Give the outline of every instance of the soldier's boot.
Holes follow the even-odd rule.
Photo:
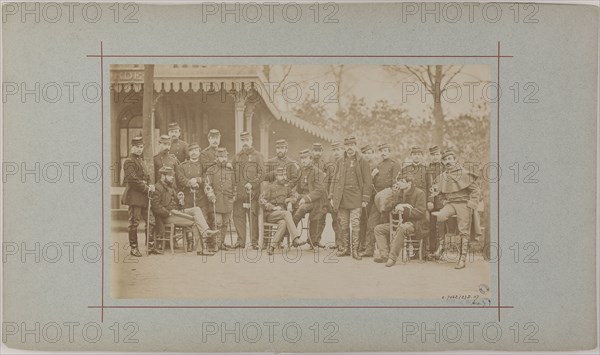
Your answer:
[[[138,249],[137,242],[137,230],[129,230],[129,238],[131,250],[130,253],[133,256],[137,257],[141,257],[142,255]]]
[[[339,257],[346,256],[350,255],[350,248],[349,237],[348,239],[342,240],[339,245],[336,254]]]
[[[160,250],[156,249],[154,241],[150,241],[148,244],[148,249],[149,247],[148,254],[153,255],[163,255],[163,254]]]
[[[469,241],[468,236],[463,236],[461,239],[461,253],[457,264],[454,269],[462,269],[466,267],[466,261],[469,244]]]
[[[194,240],[193,236],[190,231],[186,236],[187,240],[187,252],[192,252],[193,250],[194,244]]]
[[[360,245],[359,237],[357,236],[355,237],[353,237],[351,242],[352,244],[352,258],[354,258],[356,260],[362,260],[362,258],[359,254],[359,243]]]

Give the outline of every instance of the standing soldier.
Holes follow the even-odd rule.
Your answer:
[[[427,198],[429,191],[429,186],[430,184],[428,180],[427,167],[424,160],[422,148],[417,146],[411,148],[410,154],[410,158],[411,162],[409,164],[405,164],[402,168],[402,177],[408,175],[412,175],[414,179],[413,184],[425,193]]]
[[[171,167],[176,171],[179,162],[177,158],[174,154],[170,153],[171,143],[171,138],[167,135],[161,135],[159,139],[159,145],[160,149],[159,153],[154,156],[154,160],[155,182],[160,181],[160,177],[159,170],[164,166]]]
[[[189,157],[188,152],[188,144],[184,141],[179,139],[181,134],[180,128],[178,123],[174,122],[168,124],[168,134],[171,138],[171,145],[170,152],[176,156],[179,162],[183,162]]]
[[[330,203],[335,211],[337,211],[341,230],[342,240],[341,249],[337,251],[336,255],[341,256],[346,256],[352,254],[353,259],[362,260],[358,253],[361,208],[366,207],[371,197],[371,192],[372,184],[371,173],[368,162],[357,151],[357,144],[355,136],[349,136],[344,141],[346,151],[343,157],[338,160],[337,165],[337,175],[336,180],[332,185],[329,194]],[[351,229],[352,239],[350,242],[350,230]]]
[[[341,158],[343,155],[342,143],[338,141],[331,144],[333,156],[332,155],[333,160],[326,165],[325,173],[326,173],[325,189],[327,193],[331,190],[331,186],[335,181],[337,174],[337,160]],[[332,249],[338,249],[341,243],[339,222],[337,212],[333,208],[331,204],[327,203],[327,213],[330,213],[332,217],[332,228],[334,232],[335,238],[335,243]]]
[[[143,256],[138,249],[138,244],[137,231],[140,220],[144,219],[146,223],[146,228],[148,228],[148,222],[147,220],[149,193],[155,191],[155,185],[149,184],[150,178],[150,173],[147,168],[143,159],[142,155],[144,147],[142,137],[135,137],[131,140],[130,155],[123,161],[124,181],[126,186],[121,203],[128,206],[128,230],[129,242],[131,249],[130,254],[137,257]]]
[[[200,208],[196,207],[184,208],[178,198],[174,187],[175,183],[174,178],[175,171],[169,167],[164,167],[160,169],[161,178],[157,185],[155,193],[152,196],[152,210],[155,216],[156,222],[157,235],[164,235],[164,225],[171,223],[180,226],[191,227],[192,234],[197,242],[197,255],[213,255],[214,253],[206,250],[204,246],[203,240],[218,235],[219,231],[210,230]],[[188,252],[192,249],[188,247]]]
[[[266,169],[265,180],[271,182],[275,180],[277,168],[283,168],[286,176],[286,180],[291,186],[295,184],[297,180],[299,167],[296,162],[287,156],[288,148],[288,142],[284,139],[276,140],[276,156],[268,160],[266,164]]]
[[[368,228],[368,221],[370,209],[373,204],[374,197],[372,195],[369,203],[366,207],[361,210],[360,226],[359,245],[359,255],[362,257],[368,256],[372,256],[373,252],[366,253],[367,249],[374,249],[374,244],[373,230]],[[374,149],[368,144],[361,148],[361,153],[364,159],[366,159],[369,164],[370,171],[372,172],[375,168],[376,165]],[[373,244],[372,248],[370,244]]]
[[[441,174],[443,170],[443,165],[441,162],[441,153],[440,148],[436,145],[429,147],[430,162],[427,169],[428,179],[430,185],[429,198],[427,204],[427,208],[430,213],[439,211],[443,206],[439,194],[435,191],[435,187],[433,183]],[[428,252],[434,252],[437,248],[437,242],[441,227],[443,230],[443,224],[438,225],[437,222],[436,216],[430,214],[429,235],[429,239],[427,245]]]
[[[311,246],[325,247],[320,244],[321,236],[325,226],[326,208],[326,198],[327,194],[324,183],[325,178],[325,174],[313,163],[310,151],[306,149],[300,152],[300,161],[301,167],[296,185],[295,184],[296,191],[299,196],[298,207],[293,216],[295,225],[309,212],[309,237]]]
[[[233,207],[233,218],[238,236],[238,240],[234,247],[244,248],[246,241],[246,220],[250,225],[250,237],[252,248],[258,250],[258,241],[259,237],[258,232],[258,202],[260,194],[260,184],[263,180],[264,159],[261,153],[256,150],[252,147],[252,137],[249,132],[245,131],[240,134],[240,139],[242,144],[242,148],[235,156],[232,163],[236,172],[237,182],[236,198]]]
[[[184,192],[185,200],[185,208],[199,207],[207,221],[211,221],[211,216],[209,212],[209,202],[204,190],[203,180],[204,168],[199,158],[200,156],[200,148],[198,144],[192,143],[189,147],[189,152],[190,158],[179,165],[176,175],[177,183],[178,188]],[[190,246],[191,242],[187,244]]]
[[[319,168],[320,170],[324,170],[326,163],[323,158],[322,153],[323,155],[323,148],[321,143],[313,143],[312,146],[312,164]]]
[[[228,153],[225,147],[221,147],[216,149],[216,163],[208,168],[205,177],[205,186],[210,186],[209,192],[207,197],[210,203],[209,212],[214,215],[215,223],[215,229],[221,231],[217,241],[217,248],[224,250],[229,250],[224,241],[227,228],[225,222],[230,223],[236,191],[236,187],[235,172],[228,162]]]
[[[444,170],[438,178],[437,182],[443,206],[440,211],[431,213],[437,218],[437,223],[443,223],[451,216],[456,215],[457,222],[457,226],[461,240],[461,250],[459,260],[455,268],[460,270],[466,266],[466,257],[469,244],[470,232],[473,225],[476,234],[480,234],[479,216],[477,211],[480,193],[480,188],[477,175],[472,172],[462,168],[457,162],[453,151],[449,150],[442,155],[442,162],[444,165]]]
[[[374,202],[374,198],[377,193],[387,188],[391,188],[395,182],[401,168],[400,164],[395,160],[391,158],[391,149],[388,143],[383,143],[378,146],[379,153],[381,153],[382,161],[372,170],[371,174],[373,182],[373,190],[369,211],[369,215],[367,227],[368,228],[366,242],[366,247],[363,256],[371,257],[374,253],[375,241],[374,228],[381,223],[381,213]]]
[[[217,149],[219,148],[221,137],[220,131],[216,129],[211,129],[208,134],[208,138],[209,146],[202,151],[200,157],[201,162],[206,168],[214,164],[217,158]]]
[[[275,248],[280,245],[287,231],[294,237],[299,236],[291,211],[294,200],[292,188],[286,183],[285,172],[285,167],[277,167],[275,181],[269,184],[267,188],[262,193],[259,201],[265,212],[265,221],[271,223],[278,223],[277,230],[272,240],[267,252],[269,255],[273,255]]]

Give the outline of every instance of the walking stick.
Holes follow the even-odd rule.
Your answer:
[[[150,217],[151,197],[151,193],[152,192],[148,191],[148,203],[147,212],[145,240],[146,254],[148,257],[149,253],[149,237],[150,221]]]
[[[196,207],[196,190],[195,188],[191,188],[191,189],[193,196],[193,207]]]
[[[249,197],[249,207],[248,216],[249,220],[250,236],[250,241],[252,244],[252,213],[252,189],[250,186],[250,189],[247,189]]]

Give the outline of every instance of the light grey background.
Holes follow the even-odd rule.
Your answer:
[[[279,14],[275,23],[219,22],[215,17],[203,24],[199,6],[139,5],[138,23],[115,23],[107,3],[100,21],[88,24],[76,13],[74,24],[63,19],[56,23],[24,21],[15,16],[3,23],[3,82],[27,83],[78,82],[73,104],[64,97],[57,103],[35,102],[30,95],[25,103],[12,95],[3,106],[3,162],[35,164],[79,162],[73,184],[64,175],[58,183],[20,179],[20,175],[7,177],[3,193],[4,243],[80,242],[73,264],[64,255],[57,263],[33,262],[31,255],[22,263],[18,255],[3,263],[3,321],[21,323],[80,322],[73,344],[63,337],[57,343],[9,338],[8,346],[33,349],[147,351],[377,351],[477,349],[498,350],[580,350],[595,347],[596,321],[595,209],[598,9],[590,6],[539,5],[538,24],[514,23],[508,4],[502,5],[503,17],[496,23],[485,22],[479,14],[474,23],[421,22],[416,15],[404,24],[399,4],[339,4],[338,24],[316,23],[307,14],[297,23],[284,22]],[[500,125],[500,164],[507,177],[500,182],[501,273],[501,304],[515,307],[501,311],[502,338],[495,344],[486,340],[481,331],[485,323],[498,322],[497,309],[154,309],[104,309],[104,323],[100,323],[100,310],[87,308],[101,303],[101,264],[82,261],[81,245],[101,241],[101,190],[105,195],[105,304],[112,305],[395,305],[429,305],[433,302],[328,301],[277,300],[253,301],[219,301],[111,300],[109,296],[111,252],[108,244],[110,171],[104,171],[106,186],[83,180],[80,167],[89,162],[101,163],[101,146],[108,166],[110,143],[108,73],[110,63],[149,63],[260,64],[264,63],[487,64],[493,66],[492,79],[496,77],[497,58],[444,59],[402,58],[370,59],[284,58],[208,59],[104,58],[104,143],[101,139],[101,104],[83,101],[80,88],[87,82],[100,82],[100,59],[85,56],[99,53],[101,40],[106,54],[349,54],[382,55],[496,55],[499,40],[504,54],[515,57],[501,60],[501,86],[537,82],[539,103],[514,103],[509,92],[501,100]],[[264,334],[258,343],[220,341],[216,336],[202,343],[202,322],[233,323],[297,322],[305,332],[298,343],[285,342],[278,331],[272,344]],[[424,323],[431,329],[437,324],[478,322],[472,343],[465,332],[456,344],[429,335],[423,343],[419,333],[402,342],[402,322]],[[540,168],[536,184],[515,183],[508,167],[516,163],[536,162]],[[539,263],[528,263],[514,262],[510,245],[535,241]],[[83,323],[98,322],[104,334],[98,343],[84,342],[80,332]],[[324,323],[337,322],[339,343],[322,344]],[[123,344],[124,323],[138,323],[137,344]],[[497,116],[492,105],[491,159],[496,160]],[[537,343],[524,343],[527,322],[538,324]],[[309,327],[317,321],[321,328],[321,343],[314,343]],[[110,326],[119,321],[120,341],[115,344]],[[492,215],[492,240],[496,240],[497,223],[495,211]],[[491,184],[492,208],[496,205],[496,184]],[[514,338],[515,322],[520,329],[518,342]],[[497,277],[496,264],[490,264],[494,281]],[[357,287],[350,282],[340,287]]]

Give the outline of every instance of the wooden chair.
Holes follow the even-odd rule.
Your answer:
[[[165,225],[165,231],[164,236],[160,237],[156,237],[155,243],[162,242],[161,250],[165,250],[165,243],[169,242],[171,254],[175,254],[174,253],[175,244],[177,240],[182,239],[183,241],[183,249],[184,253],[187,252],[187,247],[186,228],[182,226],[177,226],[173,223]]]
[[[423,262],[423,238],[417,238],[416,233],[411,233],[405,238],[402,252],[401,256],[403,261],[410,261],[412,257],[418,254],[419,261]],[[392,243],[399,225],[401,224],[401,219],[398,213],[394,213],[393,211],[389,213],[390,233],[390,244]]]

